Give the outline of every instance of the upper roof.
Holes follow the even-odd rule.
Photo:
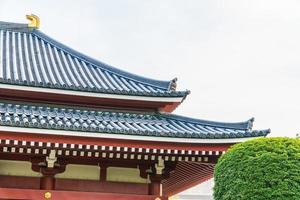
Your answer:
[[[21,24],[4,22],[0,22],[0,83],[38,87],[80,91],[84,91],[113,94],[164,97],[184,97],[190,92],[186,91],[175,91],[176,87],[176,79],[169,81],[159,81],[143,77],[126,72],[108,65],[80,53],[62,44],[51,38],[34,28],[29,28],[27,24]]]
[[[268,134],[271,130],[252,130],[253,119],[244,122],[234,123],[226,123],[209,121],[189,118],[171,114],[165,114],[156,112],[150,113],[103,110],[88,110],[73,108],[46,106],[41,105],[37,106],[22,104],[0,102],[0,126],[18,127],[27,128],[43,129],[54,130],[59,130],[58,134],[62,134],[62,130],[69,131],[71,136],[73,132],[80,133],[80,136],[88,136],[91,131],[97,136],[103,134],[115,134],[141,136],[151,136],[169,138],[184,138],[207,139],[217,139],[242,138],[264,136]]]

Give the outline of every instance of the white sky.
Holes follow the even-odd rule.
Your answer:
[[[130,72],[157,79],[168,80],[178,76],[179,89],[188,89],[192,92],[175,113],[197,118],[220,121],[245,121],[252,117],[256,119],[254,129],[261,129],[272,128],[271,136],[295,136],[300,130],[299,120],[300,106],[300,1],[254,0],[245,1],[239,0],[232,1],[170,0],[114,0],[108,1],[102,0],[86,0],[82,1],[70,0],[28,0],[24,1],[10,0],[0,0],[0,21],[6,21],[26,23],[25,14],[33,13],[41,17],[41,31],[73,48],[102,61]]]

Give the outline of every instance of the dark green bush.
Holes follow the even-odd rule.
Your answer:
[[[220,158],[216,166],[214,177],[215,181],[214,192],[214,199],[217,200],[300,200],[300,139],[280,138],[259,138],[235,145],[225,154]]]

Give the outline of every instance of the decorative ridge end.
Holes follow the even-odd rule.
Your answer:
[[[185,95],[181,102],[183,102],[186,98],[191,92],[190,90],[186,90],[185,93]]]
[[[172,91],[176,91],[177,84],[177,80],[179,79],[175,78],[173,80],[172,78],[170,85],[169,86],[169,90]]]
[[[254,121],[255,119],[253,116],[252,118],[248,120],[248,124],[247,129],[252,130]]]
[[[28,25],[29,28],[34,28],[38,29],[40,26],[40,21],[39,17],[33,14],[29,14],[31,15],[26,15],[26,18],[31,21],[30,22]]]
[[[262,131],[264,137],[265,137],[269,134],[271,133],[271,129],[269,128],[270,129],[266,129]]]

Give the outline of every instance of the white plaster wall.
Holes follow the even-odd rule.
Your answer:
[[[199,185],[193,187],[177,195],[177,199],[182,200],[213,200],[212,192],[213,184],[213,179],[210,180],[205,182]]]

